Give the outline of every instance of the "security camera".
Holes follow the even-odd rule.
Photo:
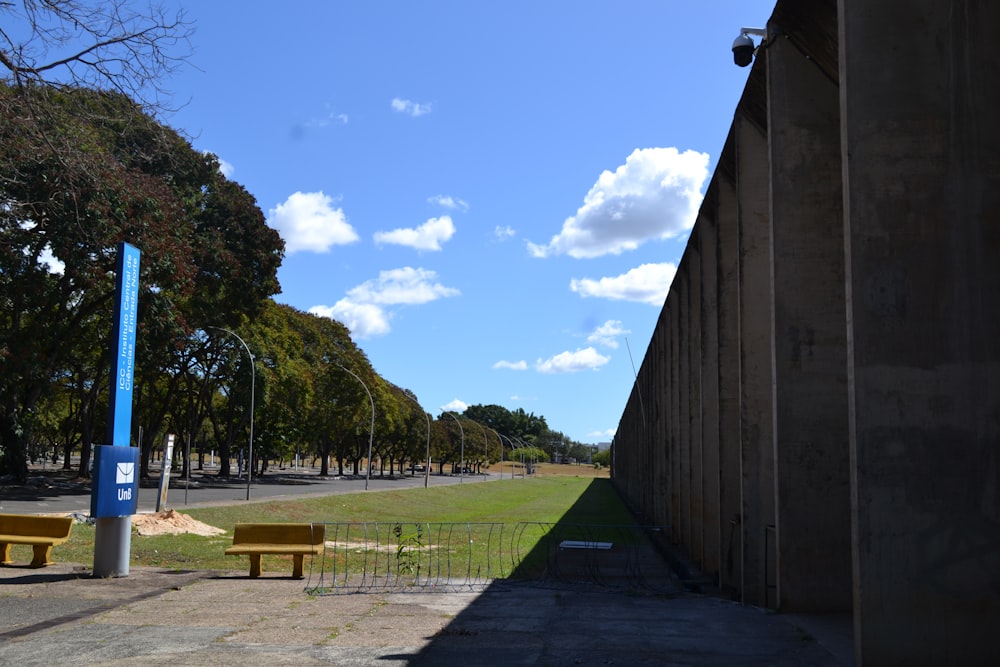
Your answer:
[[[767,32],[765,28],[760,28],[742,27],[738,36],[734,41],[732,47],[735,64],[741,67],[746,67],[752,63],[756,48],[753,41],[749,36],[750,34],[766,38]]]
[[[752,63],[755,47],[753,40],[745,34],[740,34],[734,41],[732,47],[734,61],[737,66],[746,67]]]

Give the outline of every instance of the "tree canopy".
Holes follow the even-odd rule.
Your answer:
[[[124,95],[84,89],[53,90],[0,86],[0,162],[11,167],[0,172],[0,432],[0,471],[23,478],[26,466],[21,454],[38,403],[51,392],[54,381],[97,350],[107,350],[117,244],[124,240],[142,250],[136,377],[153,377],[175,366],[193,328],[211,323],[226,324],[253,316],[267,298],[278,291],[277,272],[284,246],[247,191],[221,175],[216,158],[194,150],[184,138],[155,120]],[[108,368],[106,352],[88,364],[91,384]],[[63,145],[51,151],[54,136]],[[43,105],[45,114],[31,113]]]

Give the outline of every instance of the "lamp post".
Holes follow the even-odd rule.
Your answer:
[[[484,464],[488,464],[488,439],[486,429],[482,424],[478,422],[473,422],[480,426],[484,436]],[[483,474],[485,482],[485,471]]]
[[[426,450],[425,457],[425,488],[428,488],[431,463],[429,450],[430,444],[430,423],[429,414],[420,407],[425,417],[427,428]]]
[[[526,480],[527,474],[531,471],[534,456],[533,447],[529,454],[529,462],[527,468],[525,468],[525,462],[524,458],[525,452],[522,450],[529,449],[529,445],[519,438],[514,438],[520,443],[522,451],[520,452],[521,456],[522,470],[522,477]]]
[[[502,481],[503,457],[503,440],[504,436],[495,431],[493,431],[497,434],[501,449],[500,468],[501,474],[500,478]],[[508,442],[511,446],[511,453],[512,469],[511,478],[513,481],[513,460],[514,448],[512,443],[508,437]]]
[[[225,328],[214,326],[209,326],[208,329],[214,329],[228,333],[237,339],[244,347],[250,360],[251,368],[251,393],[249,423],[248,469],[246,499],[250,500],[250,490],[252,481],[253,465],[253,440],[254,418],[255,388],[255,368],[254,357],[247,343],[238,335],[234,332]]]
[[[404,391],[400,389],[401,393],[415,403],[425,417],[427,425],[426,456],[425,454],[425,487],[427,489],[429,481],[430,461],[429,449],[430,443],[430,420],[428,414],[416,400],[411,397]]]
[[[338,366],[357,380],[365,390],[369,398],[371,405],[371,420],[369,434],[368,457],[367,455],[365,490],[368,490],[371,473],[372,458],[372,449],[374,425],[375,409],[373,398],[371,393],[366,384],[362,381],[360,377],[342,365],[338,363]]]
[[[508,443],[511,447],[511,456],[512,468],[511,479],[514,480],[514,459],[515,451],[519,451],[520,449],[515,443],[515,439],[510,436],[503,436],[507,438]],[[521,454],[520,459],[523,467],[523,454]],[[524,477],[523,470],[522,471],[522,477]]]
[[[460,430],[461,442],[460,456],[461,460],[460,465],[460,483],[464,483],[464,431],[458,418],[452,413],[445,411],[444,414],[446,414],[454,419],[458,425]]]
[[[494,433],[498,438],[498,442],[500,449],[499,467],[500,471],[500,478],[502,481],[503,456],[503,443],[500,438],[500,434],[494,429],[488,426],[488,430]]]

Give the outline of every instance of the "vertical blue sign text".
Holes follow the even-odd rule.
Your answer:
[[[135,354],[140,256],[140,250],[126,243],[121,243],[118,248],[116,288],[112,337],[111,390],[106,444],[118,446],[130,446],[133,376]]]

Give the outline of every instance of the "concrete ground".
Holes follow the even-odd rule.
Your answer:
[[[42,569],[0,566],[0,664],[20,665],[268,665],[610,665],[851,665],[849,618],[791,617],[696,594],[647,595],[612,592],[582,585],[542,585],[497,581],[482,592],[344,594],[323,596],[307,594],[308,579],[297,580],[274,574],[251,580],[244,572],[177,572],[151,568],[132,568],[127,577],[95,579],[85,566],[58,563]]]

